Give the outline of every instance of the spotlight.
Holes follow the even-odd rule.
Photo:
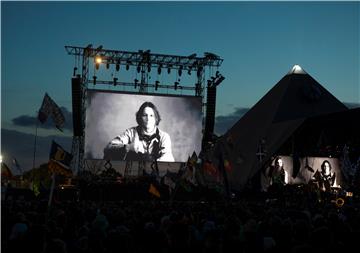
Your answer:
[[[135,84],[134,88],[136,89],[137,88],[138,80],[136,79],[134,79],[134,84]]]
[[[73,76],[76,76],[77,71],[77,67],[74,67],[73,72]]]
[[[157,71],[160,76],[162,68],[162,64],[160,64],[157,70]]]
[[[130,67],[128,63],[126,66],[126,70],[128,71]]]
[[[171,68],[172,67],[168,66],[167,73],[170,74],[171,72]]]
[[[119,71],[120,69],[120,64],[119,60],[116,64],[116,71]]]
[[[118,78],[114,77],[113,82],[114,86],[118,85],[117,84],[117,82]]]
[[[178,71],[178,75],[181,76],[182,74],[183,65],[182,67],[181,65]]]
[[[102,64],[102,60],[100,56],[96,56],[95,61],[95,66],[98,71],[100,64],[101,62]]]
[[[158,81],[156,81],[155,84],[155,90],[159,89],[158,88],[158,86],[160,82]]]
[[[109,69],[110,68],[110,64],[108,63],[106,63],[106,69]]]
[[[180,82],[176,82],[174,83],[175,85],[174,89],[175,87],[175,90],[177,90],[179,83]]]
[[[94,74],[93,79],[93,84],[96,85],[96,82],[97,78]]]

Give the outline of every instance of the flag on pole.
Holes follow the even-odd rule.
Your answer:
[[[150,193],[159,198],[160,198],[160,193],[156,187],[151,183],[148,192],[149,190],[149,194]]]
[[[68,152],[60,145],[54,141],[52,141],[52,144],[49,158],[50,160],[54,160],[60,163],[65,167],[69,168],[72,159],[72,155]]]
[[[49,158],[48,167],[50,171],[50,172],[67,176],[71,176],[72,175],[72,171],[70,169],[70,164],[72,159],[72,155],[66,151],[65,150],[64,148],[54,141],[52,141],[52,144]]]
[[[65,118],[60,108],[59,107],[51,98],[47,93],[45,93],[41,107],[38,114],[38,118],[39,120],[42,124],[46,122],[49,116],[51,116],[56,126],[61,132],[63,127],[65,122]]]
[[[13,162],[12,160],[13,164],[17,170],[18,171],[21,173],[22,173],[22,168],[19,164],[16,158],[13,158]]]

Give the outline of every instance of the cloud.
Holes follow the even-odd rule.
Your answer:
[[[17,126],[30,127],[35,126],[38,119],[35,117],[27,115],[22,115],[12,119],[13,124]],[[72,113],[65,107],[60,108],[65,118],[65,124],[63,128],[72,131],[73,125],[72,117]],[[50,116],[47,121],[43,124],[38,124],[38,127],[41,128],[47,129],[51,129],[55,128],[55,124]]]
[[[248,112],[250,108],[241,108],[239,107],[234,109],[236,110],[230,114],[226,115],[221,115],[216,117],[215,122],[215,133],[219,135],[221,135],[223,134],[235,124],[244,114]]]
[[[33,165],[34,145],[35,135],[7,129],[1,129],[1,151],[4,161],[10,168],[12,164],[12,159],[15,158],[24,171],[30,170]],[[40,136],[37,136],[36,145],[35,161],[35,165],[37,168],[40,164],[47,163],[49,159],[49,156],[52,140],[56,141],[60,145],[69,152],[71,152],[72,138],[68,137],[53,135],[44,137]],[[12,168],[13,173],[17,174],[18,172]]]

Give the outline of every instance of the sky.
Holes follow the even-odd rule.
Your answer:
[[[11,2],[1,1],[1,126],[3,139],[6,131],[17,131],[20,137],[22,133],[35,135],[35,119],[46,91],[62,109],[67,120],[66,128],[63,133],[53,128],[51,124],[41,125],[36,134],[45,138],[50,135],[71,139],[71,112],[72,108],[71,89],[71,79],[75,63],[74,57],[67,54],[64,45],[84,47],[91,43],[95,47],[102,45],[104,49],[129,51],[150,50],[155,53],[187,56],[194,53],[202,57],[204,52],[213,52],[224,60],[219,70],[225,79],[218,88],[217,93],[215,131],[222,133],[233,124],[285,75],[297,63],[329,91],[342,102],[356,105],[360,103],[359,61],[360,55],[360,2],[240,2],[109,2]],[[19,141],[6,139],[1,148],[7,156],[18,156],[19,163],[24,155],[9,146]]]

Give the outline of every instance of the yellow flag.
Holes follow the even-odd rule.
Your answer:
[[[150,193],[159,198],[160,198],[160,193],[156,187],[151,183],[149,189],[149,193]]]

